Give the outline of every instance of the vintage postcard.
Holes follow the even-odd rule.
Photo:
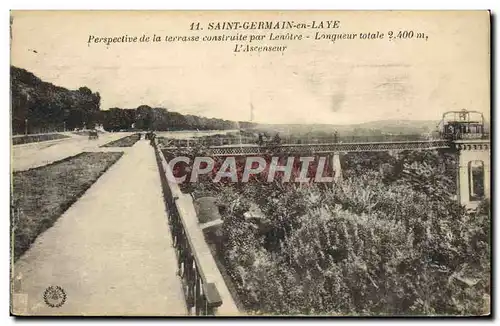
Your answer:
[[[11,11],[11,29],[11,315],[20,316],[487,316],[491,314],[490,11]]]

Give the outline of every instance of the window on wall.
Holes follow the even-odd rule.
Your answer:
[[[478,201],[484,198],[484,162],[482,161],[477,160],[469,162],[469,187],[470,201]]]

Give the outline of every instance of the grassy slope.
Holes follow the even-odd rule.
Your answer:
[[[27,143],[40,142],[59,139],[68,138],[70,138],[67,136],[62,134],[58,134],[53,134],[31,135],[16,137],[12,137],[12,144],[14,145],[27,144]]]
[[[17,260],[30,246],[39,234],[50,228],[57,219],[114,163],[122,156],[123,152],[108,152],[104,153],[84,153],[41,167],[14,173],[12,179],[13,188],[12,199],[14,210],[11,216],[11,226],[14,230],[14,259]]]
[[[134,135],[127,136],[114,141],[113,141],[101,146],[102,147],[130,147],[134,145],[139,139],[139,134],[132,134]]]

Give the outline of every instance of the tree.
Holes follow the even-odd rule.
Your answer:
[[[85,86],[73,91],[44,82],[34,75],[25,70],[11,66],[12,113],[12,127],[14,133],[24,133],[27,122],[29,132],[43,132],[53,130],[58,130],[62,131],[65,124],[68,129],[83,127],[84,124],[91,126],[95,119],[97,113],[100,109],[100,97],[99,93],[93,94],[91,90]]]

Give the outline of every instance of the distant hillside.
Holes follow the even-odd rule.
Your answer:
[[[377,121],[369,122],[355,125],[360,128],[371,129],[378,129],[388,133],[402,134],[406,134],[423,133],[435,130],[439,124],[439,120],[381,120]]]
[[[359,124],[345,125],[311,124],[258,124],[255,129],[263,130],[269,132],[278,132],[286,135],[288,134],[303,135],[310,133],[319,134],[331,134],[336,131],[341,135],[345,135],[349,136],[353,135],[362,136],[390,134],[397,134],[410,135],[427,133],[435,130],[439,121],[400,120],[399,120],[383,120],[379,121],[369,122]]]

